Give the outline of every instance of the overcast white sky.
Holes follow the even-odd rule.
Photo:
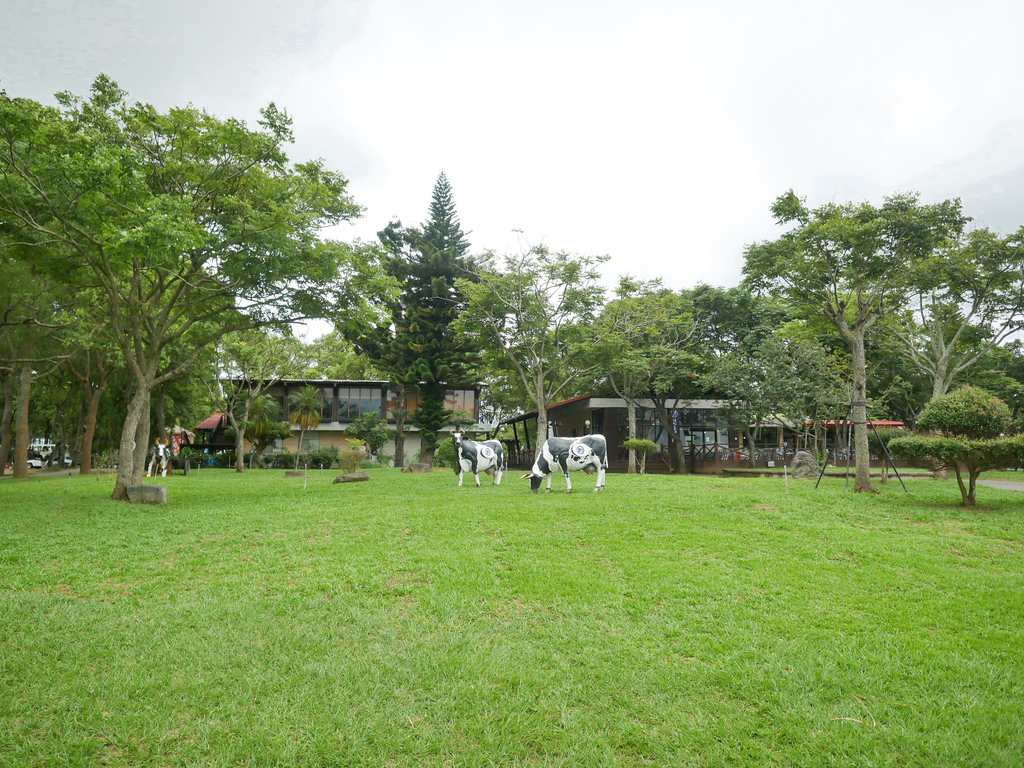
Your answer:
[[[295,118],[294,160],[321,157],[350,179],[350,192],[367,209],[362,221],[331,236],[370,239],[394,216],[409,225],[423,222],[438,172],[446,172],[474,251],[517,249],[515,230],[556,250],[612,256],[607,273],[661,278],[671,288],[739,283],[745,244],[777,235],[768,210],[775,197],[792,187],[813,205],[830,200],[879,202],[892,192],[919,191],[926,203],[959,196],[975,222],[1008,234],[1024,224],[1024,7],[1022,0],[674,0],[231,0],[0,0],[0,89],[48,102],[57,90],[85,94],[97,72],[106,72],[136,99],[163,107],[187,103],[255,124],[259,108],[272,100]]]

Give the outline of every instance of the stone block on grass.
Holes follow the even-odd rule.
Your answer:
[[[337,476],[333,482],[335,484],[360,482],[367,481],[371,478],[368,473],[364,471],[349,473]]]
[[[817,460],[811,453],[804,451],[800,451],[795,454],[791,464],[791,471],[794,478],[812,478],[816,479],[820,474],[821,468]]]
[[[403,467],[402,471],[409,473],[426,473],[432,471],[432,466],[424,463],[412,463]]]
[[[167,503],[167,486],[143,485],[134,485],[127,488],[128,499],[132,503],[163,504]]]

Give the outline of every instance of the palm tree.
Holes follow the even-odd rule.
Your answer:
[[[319,389],[310,385],[302,388],[290,397],[290,423],[300,427],[298,450],[296,454],[295,466],[297,470],[302,447],[305,431],[312,429],[320,423],[324,404]]]
[[[249,419],[246,425],[246,434],[254,448],[252,462],[256,467],[260,466],[262,452],[270,441],[266,439],[270,436],[275,425],[282,422],[282,408],[275,398],[269,395],[263,395],[255,400],[250,408]]]

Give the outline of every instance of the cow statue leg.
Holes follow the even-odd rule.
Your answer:
[[[605,475],[606,471],[603,465],[599,465],[598,470],[597,480],[595,489],[595,493],[604,489],[605,485]]]
[[[162,478],[167,476],[168,463],[169,463],[167,455],[162,456],[161,466],[162,472]]]
[[[494,485],[500,485],[502,479],[503,473],[503,469],[500,463],[495,469],[495,480]]]
[[[559,462],[566,481],[566,493],[570,493],[572,491],[572,487],[570,475],[570,470],[568,464],[568,460],[567,458]]]

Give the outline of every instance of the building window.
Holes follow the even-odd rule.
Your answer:
[[[300,449],[300,452],[308,452],[312,450],[316,450],[320,448],[320,435],[315,433],[304,436]]]
[[[373,387],[356,387],[338,389],[338,421],[354,420],[370,413],[380,413],[380,399],[381,393],[380,389]]]
[[[475,414],[476,394],[474,390],[455,390],[446,392],[445,405],[446,409],[467,414],[467,418],[471,420],[475,419]]]
[[[333,388],[328,387],[322,389],[320,395],[322,399],[323,410],[321,416],[321,423],[334,421],[334,403]]]
[[[392,420],[396,419],[395,412],[399,406],[397,393],[389,390],[387,393],[387,399],[386,418]],[[411,393],[406,393],[406,407],[409,415],[414,414],[421,400],[419,395]]]

